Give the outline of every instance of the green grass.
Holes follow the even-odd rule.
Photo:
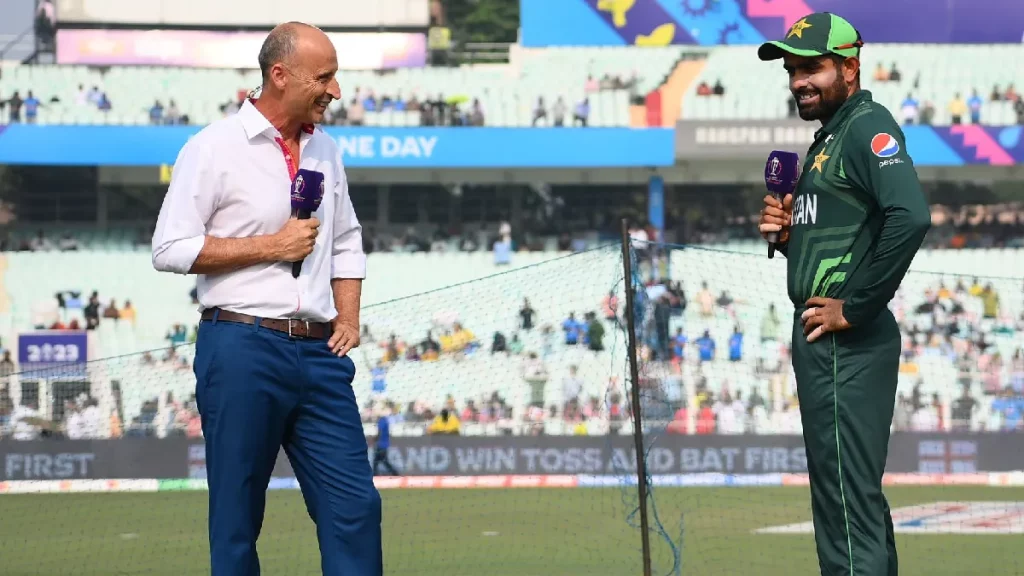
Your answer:
[[[640,574],[639,532],[627,525],[623,491],[617,488],[585,489],[427,490],[384,490],[385,573],[392,575],[453,576],[620,576]],[[129,575],[174,576],[207,574],[206,492],[173,492],[146,494],[0,495],[0,573],[4,576],[102,576]],[[809,520],[807,488],[657,488],[658,515],[677,539],[681,517],[685,519],[683,574],[793,576],[818,573],[811,535],[754,535],[752,529]],[[897,535],[902,575],[1024,574],[1021,536]],[[266,522],[259,546],[264,575],[320,574],[315,533],[298,492],[280,491],[269,494]],[[885,490],[893,507],[939,501],[1024,500],[1024,489],[972,487],[895,487]],[[671,553],[656,534],[651,536],[657,574],[669,574]]]

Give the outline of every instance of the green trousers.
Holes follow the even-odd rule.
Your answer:
[[[810,482],[813,524],[821,574],[829,576],[896,576],[898,563],[890,509],[881,490],[894,408],[901,346],[899,329],[890,311],[886,309],[869,324],[845,331],[826,334],[813,343],[807,343],[799,317],[803,310],[798,306],[794,323],[792,360],[795,372]]]

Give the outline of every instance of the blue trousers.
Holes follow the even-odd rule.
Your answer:
[[[256,545],[263,523],[267,488],[278,454],[283,445],[300,485],[308,513],[316,525],[324,576],[380,576],[383,572],[381,532],[381,499],[373,483],[366,442],[352,386],[356,366],[349,357],[339,358],[329,350],[325,341],[297,339],[257,326],[213,320],[200,323],[194,368],[197,379],[196,396],[205,438],[209,495],[209,533],[212,576],[257,576],[261,573]]]

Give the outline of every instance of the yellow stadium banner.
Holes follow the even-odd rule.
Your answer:
[[[159,176],[161,184],[168,184],[170,183],[173,170],[173,165],[163,164],[160,167]]]

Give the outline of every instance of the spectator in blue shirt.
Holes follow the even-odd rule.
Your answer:
[[[729,357],[730,361],[736,362],[740,361],[742,356],[743,334],[738,324],[734,329],[734,333],[730,336],[729,343]]]
[[[388,458],[388,454],[390,446],[390,415],[392,411],[389,404],[382,411],[377,421],[377,434],[375,446],[373,465],[373,474],[377,475],[380,467],[382,466],[389,472],[391,476],[398,476],[400,475],[390,462]]]
[[[918,100],[909,92],[901,104],[901,114],[905,124],[915,124],[919,114],[920,104]]]
[[[983,102],[976,90],[972,90],[972,95],[967,102],[970,113],[972,124],[980,124],[980,115]]]
[[[36,123],[37,120],[38,110],[42,103],[34,96],[32,91],[28,91],[27,96],[23,103],[25,109],[26,121],[28,123]]]
[[[570,313],[568,317],[562,324],[562,328],[565,335],[565,343],[568,345],[577,345],[579,342],[580,335],[584,325],[576,319],[574,313]]]
[[[510,264],[512,252],[512,243],[510,239],[499,239],[494,242],[493,246],[494,264],[497,265],[506,265]]]
[[[679,358],[681,361],[684,357],[685,347],[688,342],[688,340],[682,328],[678,328],[676,333],[672,340],[672,344],[673,358]]]
[[[578,126],[587,127],[589,118],[590,108],[589,98],[585,98],[575,106],[573,126]]]
[[[376,366],[371,370],[372,384],[372,392],[376,394],[383,394],[386,389],[386,376],[387,370],[383,360],[379,360]]]
[[[699,351],[699,357],[701,362],[710,361],[714,360],[716,345],[708,330],[706,330],[701,337],[695,341]]]
[[[158,125],[163,123],[163,115],[164,109],[162,104],[157,100],[149,110],[150,123]]]
[[[990,409],[994,412],[998,412],[1003,415],[1002,431],[1016,431],[1021,429],[1024,418],[1024,398],[1015,395],[1009,386],[1004,392],[1003,396],[993,401]]]

